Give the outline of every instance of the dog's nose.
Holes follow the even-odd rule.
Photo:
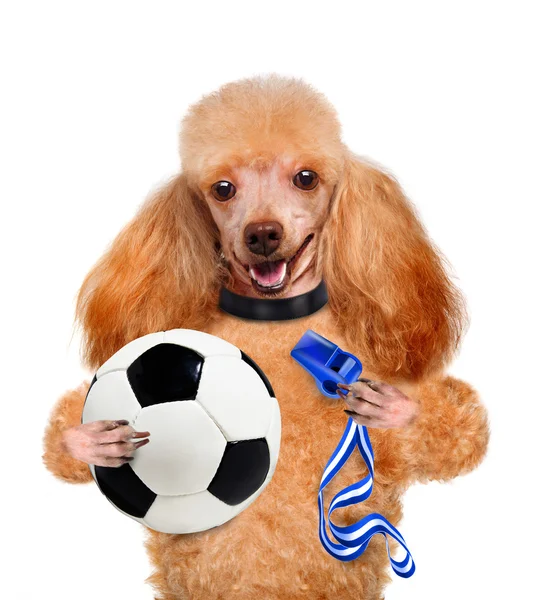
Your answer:
[[[278,248],[283,234],[283,229],[280,223],[273,221],[272,222],[250,223],[244,230],[245,241],[248,248],[252,253],[260,255],[268,256]]]

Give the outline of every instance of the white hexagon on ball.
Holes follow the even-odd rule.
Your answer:
[[[177,533],[181,531],[185,533],[193,533],[210,529],[226,522],[240,512],[236,507],[232,507],[222,502],[206,490],[196,494],[173,496],[158,496],[145,516],[144,523],[151,528],[166,533]]]
[[[105,374],[92,384],[84,406],[82,417],[82,423],[85,423],[102,420],[128,420],[132,424],[141,409],[141,407],[136,398],[128,381],[126,373],[123,369],[122,371],[115,371]]]
[[[216,473],[226,446],[226,440],[216,425],[196,401],[177,401],[142,408],[134,424],[135,431],[147,431],[151,432],[150,443],[135,451],[131,467],[142,481],[156,494],[168,496],[198,493],[206,489]]]
[[[261,438],[265,437],[269,428],[272,406],[271,397],[264,383],[257,372],[247,363],[237,358],[222,356],[213,356],[205,360],[196,399],[204,408],[218,425],[227,440],[232,441]]]

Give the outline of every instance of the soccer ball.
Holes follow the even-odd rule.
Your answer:
[[[177,329],[147,335],[128,343],[99,368],[88,392],[83,410],[82,422],[126,419],[136,431],[150,431],[150,443],[135,451],[133,460],[117,468],[90,465],[91,472],[100,490],[119,511],[152,529],[167,533],[193,533],[221,525],[239,514],[261,494],[274,473],[279,453],[281,431],[280,410],[272,388],[264,373],[253,360],[235,346],[216,336],[189,329]]]

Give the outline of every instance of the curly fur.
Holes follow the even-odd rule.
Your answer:
[[[234,520],[211,531],[181,537],[149,531],[146,544],[154,570],[149,579],[160,599],[277,599],[380,598],[389,579],[385,546],[381,540],[373,540],[363,557],[349,564],[334,560],[320,548],[317,532],[316,498],[321,471],[345,427],[342,406],[319,395],[309,377],[289,358],[289,350],[309,327],[361,357],[367,378],[385,379],[420,401],[422,409],[417,423],[402,430],[371,430],[377,472],[374,493],[362,507],[345,508],[337,523],[351,523],[368,512],[379,511],[397,525],[401,516],[400,494],[414,481],[447,480],[473,469],[485,455],[489,432],[485,410],[471,386],[444,374],[444,369],[457,349],[467,320],[463,300],[447,273],[444,260],[427,235],[415,211],[392,176],[356,156],[342,143],[336,112],[322,95],[300,80],[273,76],[232,82],[198,102],[184,118],[181,136],[182,172],[148,200],[85,279],[78,298],[77,315],[84,332],[84,360],[94,369],[130,340],[153,331],[182,327],[203,330],[233,342],[254,358],[269,376],[280,402],[282,418],[281,452],[275,475],[262,496]],[[323,181],[332,191],[316,257],[316,268],[328,285],[330,303],[312,316],[289,322],[254,322],[233,318],[216,309],[219,286],[231,284],[231,275],[221,250],[221,237],[205,199],[205,190],[220,174],[239,165],[262,170],[281,155],[305,157],[317,166]],[[73,482],[86,481],[85,466],[64,456],[58,442],[60,432],[80,419],[84,387],[61,398],[46,432],[44,462],[56,476]],[[352,460],[334,483],[334,492],[364,475],[364,467]]]

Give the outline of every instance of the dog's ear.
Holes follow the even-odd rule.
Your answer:
[[[467,321],[463,297],[447,275],[445,259],[431,242],[412,205],[405,197],[398,183],[390,176],[350,154],[347,158],[343,177],[337,186],[323,237],[322,266],[330,297],[330,307],[344,332],[350,347],[358,352],[360,359],[382,376],[418,378],[443,367],[452,357],[459,343]]]
[[[86,364],[95,369],[126,343],[145,334],[177,327],[197,329],[203,327],[217,301],[219,284],[223,269],[218,258],[216,244],[218,237],[216,228],[205,203],[191,189],[185,177],[181,173],[146,201],[131,222],[121,231],[108,250],[86,277],[79,292],[76,311],[76,316],[83,330],[83,353]]]

